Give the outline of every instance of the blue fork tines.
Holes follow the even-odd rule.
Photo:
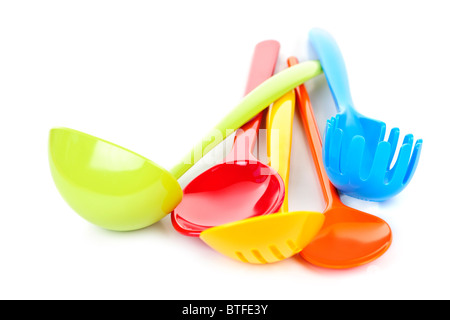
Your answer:
[[[323,153],[324,164],[330,179],[337,188],[348,195],[368,200],[380,201],[399,193],[410,181],[416,169],[422,148],[422,139],[417,140],[414,145],[414,138],[412,134],[407,134],[404,138],[395,161],[394,160],[400,135],[400,129],[394,128],[390,131],[388,139],[379,141],[374,152],[373,161],[367,174],[362,174],[362,165],[364,161],[364,153],[366,149],[366,142],[364,137],[360,135],[353,136],[345,153],[342,149],[344,131],[338,127],[339,117],[332,117],[327,123],[325,133]]]

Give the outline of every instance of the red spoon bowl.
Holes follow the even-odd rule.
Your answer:
[[[171,215],[173,227],[179,232],[191,236],[199,236],[202,231],[212,227],[247,218],[278,212],[283,202],[285,193],[284,182],[274,169],[256,160],[244,160],[231,163],[226,162],[215,166],[201,174],[185,187],[183,200]]]

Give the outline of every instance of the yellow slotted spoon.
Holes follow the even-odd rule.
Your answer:
[[[200,238],[213,249],[229,257],[246,263],[261,264],[277,262],[293,256],[302,250],[320,230],[324,221],[324,217],[321,213],[301,211],[295,212],[288,212],[288,187],[293,120],[295,109],[295,93],[291,90],[278,100],[271,106],[267,115],[267,140],[268,154],[271,166],[276,169],[285,182],[285,199],[279,213],[251,218],[207,229],[200,234]]]

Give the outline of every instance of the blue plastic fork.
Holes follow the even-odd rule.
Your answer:
[[[414,145],[414,138],[412,134],[407,134],[404,138],[395,163],[393,161],[401,131],[397,128],[392,129],[386,142],[384,140],[387,126],[383,122],[366,117],[355,110],[350,92],[348,78],[344,61],[342,55],[336,42],[327,31],[315,28],[310,31],[309,36],[310,41],[318,56],[338,111],[336,116],[327,121],[323,150],[323,160],[328,177],[335,187],[344,194],[361,199],[375,201],[383,201],[396,195],[402,191],[410,181],[415,171],[419,160],[422,147],[422,139],[418,139]]]

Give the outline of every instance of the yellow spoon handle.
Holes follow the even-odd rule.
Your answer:
[[[288,192],[291,150],[293,121],[295,109],[295,94],[293,89],[272,104],[267,115],[267,153],[269,161],[269,165],[277,171],[285,183],[285,196],[284,201],[280,209],[280,212],[288,212]]]

